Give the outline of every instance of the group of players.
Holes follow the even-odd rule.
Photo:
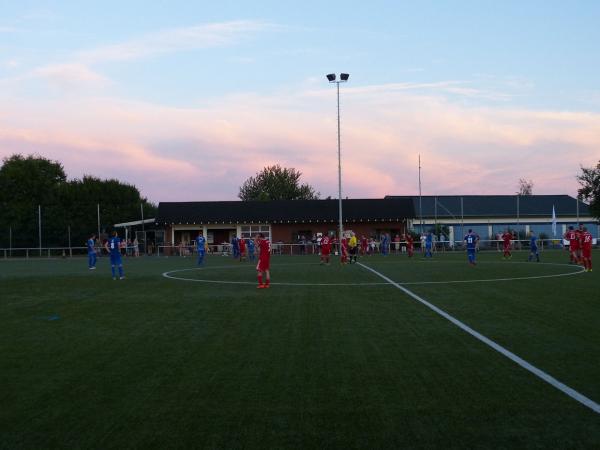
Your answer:
[[[354,232],[347,231],[341,241],[340,250],[340,263],[347,264],[357,263],[358,254],[364,255],[369,254],[369,243],[367,239],[364,235],[359,240]],[[336,239],[325,233],[320,240],[320,264],[329,266],[333,244],[338,244]],[[409,258],[414,255],[414,240],[411,235],[403,236],[406,245]],[[383,235],[381,245],[381,254],[385,256],[389,253],[389,237]]]
[[[517,237],[507,229],[499,236],[503,246],[503,259],[512,259],[511,242]],[[529,243],[530,253],[527,261],[532,261],[534,257],[538,263],[540,261],[539,250],[537,240],[538,242],[538,237],[534,231],[530,229],[529,236]]]
[[[242,261],[248,254],[248,258],[253,262],[255,255],[255,249],[258,249],[258,262],[256,268],[257,272],[258,284],[257,288],[264,289],[270,287],[270,265],[271,245],[269,240],[265,238],[262,233],[258,233],[254,239],[247,239],[234,237],[231,242],[233,257]],[[198,257],[197,264],[201,267],[204,263],[204,258],[208,247],[206,239],[201,230],[195,240]]]
[[[247,255],[253,261],[255,248],[258,249],[258,263],[256,267],[258,283],[258,289],[270,288],[270,265],[271,245],[269,240],[264,238],[264,234],[258,233],[254,240],[236,239],[236,245],[232,246],[235,257],[241,260]],[[591,255],[593,239],[591,233],[581,224],[577,230],[571,225],[563,237],[569,242],[570,263],[582,265],[587,272],[592,272],[592,259]],[[104,247],[109,254],[113,280],[120,279],[125,279],[120,248],[122,243],[116,230]],[[341,240],[340,251],[340,263],[345,264],[356,263],[359,251],[364,252],[363,242],[359,248],[359,242],[354,232],[347,232]],[[470,229],[464,239],[469,265],[476,265],[476,256],[479,236]],[[329,266],[334,239],[326,233],[322,238],[320,244],[320,264]],[[201,230],[195,240],[198,254],[197,264],[202,267],[207,249],[207,242]],[[95,247],[95,235],[91,235],[87,242],[88,258],[88,266],[90,270],[96,269],[97,257]],[[503,259],[512,258],[511,243],[513,236],[507,229],[502,235],[503,249]],[[539,256],[537,244],[537,236],[531,231],[529,262],[534,256],[539,263]],[[414,243],[412,238],[409,234],[404,236],[409,258],[414,255]],[[426,247],[425,256],[431,256],[431,240],[426,238],[425,243]]]
[[[111,271],[113,280],[117,280],[117,271],[118,273],[118,279],[122,280],[125,279],[121,253],[121,240],[116,231],[114,231],[111,238],[107,240],[104,246],[110,257]],[[93,233],[87,241],[88,265],[89,270],[96,270],[97,256],[95,245],[96,236]]]
[[[586,271],[591,272],[592,270],[592,248],[593,238],[591,234],[587,229],[587,228],[580,224],[577,230],[574,227],[570,225],[563,238],[569,242],[570,264],[577,264],[582,265]]]

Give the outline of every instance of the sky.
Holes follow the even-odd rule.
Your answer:
[[[418,194],[418,160],[420,154],[423,195],[515,194],[520,178],[533,181],[533,194],[577,194],[579,168],[595,166],[600,159],[600,60],[597,47],[600,40],[600,1],[348,1],[344,2],[282,1],[94,1],[0,1],[0,158],[16,154],[37,154],[62,163],[70,179],[89,175],[134,183],[150,201],[236,200],[242,182],[270,164],[292,167],[323,196],[337,198],[337,116],[336,89],[324,76],[329,73],[349,72],[349,81],[340,87],[342,177],[344,198],[367,198]]]

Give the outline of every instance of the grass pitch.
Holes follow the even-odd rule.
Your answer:
[[[273,256],[271,290],[256,290],[254,265],[209,255],[205,268],[196,270],[194,258],[145,258],[124,260],[126,280],[112,281],[107,258],[100,258],[96,272],[87,271],[86,260],[0,260],[0,449],[76,448],[301,448],[598,448],[600,441],[600,415],[571,399],[360,266],[318,266],[317,257]],[[600,402],[600,271],[579,274],[576,267],[566,265],[567,255],[559,251],[542,253],[543,264],[525,263],[526,253],[516,253],[511,261],[502,261],[497,252],[480,254],[478,267],[468,267],[464,253],[436,254],[432,261],[398,255],[365,257],[360,261],[404,286],[594,401]]]

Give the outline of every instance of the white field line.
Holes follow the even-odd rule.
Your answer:
[[[481,334],[436,306],[377,271],[361,263],[357,264],[377,275],[415,300],[432,310],[474,337],[536,376],[564,393],[573,399],[592,410],[596,413],[600,414],[600,405],[589,398],[571,388],[540,369],[531,364],[490,339]]]
[[[507,281],[526,280],[569,276],[581,273],[585,271],[584,267],[577,266],[578,270],[566,273],[550,275],[490,279],[460,280],[433,281],[397,282],[393,282],[402,285],[419,285],[442,284],[476,283],[481,282],[490,282]],[[230,284],[251,285],[255,282],[218,280],[206,279],[199,279],[179,277],[174,276],[171,274],[192,271],[202,271],[212,269],[240,269],[253,268],[249,265],[234,266],[213,266],[189,268],[173,270],[162,273],[163,277],[181,281],[197,282],[219,284]],[[390,283],[378,283],[374,282],[358,283],[298,283],[272,282],[271,285],[288,286],[368,286],[388,285]],[[311,265],[318,266],[318,263],[290,263],[286,264],[278,264],[278,266]],[[542,263],[540,264],[560,266],[575,267],[564,264]],[[367,267],[360,263],[357,263],[362,266]]]
[[[442,284],[474,283],[483,282],[515,281],[522,280],[528,280],[550,278],[569,276],[579,274],[585,272],[585,267],[577,266],[579,270],[567,273],[548,275],[518,277],[487,279],[463,280],[437,281],[408,282],[400,282],[397,284],[408,285],[419,285]]]
[[[195,270],[193,269],[184,269],[182,270],[176,270],[162,273],[162,276],[166,278],[183,281],[196,282],[219,284],[253,285],[258,283],[255,281],[233,281],[217,280],[199,279],[176,277],[170,274],[182,271]],[[269,284],[279,286],[375,286],[388,285],[388,282],[358,283],[298,283],[272,282]]]

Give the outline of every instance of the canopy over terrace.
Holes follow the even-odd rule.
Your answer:
[[[194,231],[225,230],[241,235],[258,230],[268,234],[273,241],[291,242],[296,234],[300,234],[335,231],[338,220],[338,200],[326,200],[231,201],[207,202],[160,202],[156,224],[165,228],[173,243],[177,242],[176,232],[187,230],[189,235],[180,234],[182,241],[191,238]],[[415,215],[412,199],[405,198],[400,199],[343,199],[343,216],[345,227],[359,233],[394,232],[402,232],[408,228]],[[210,243],[211,236],[207,234]]]

